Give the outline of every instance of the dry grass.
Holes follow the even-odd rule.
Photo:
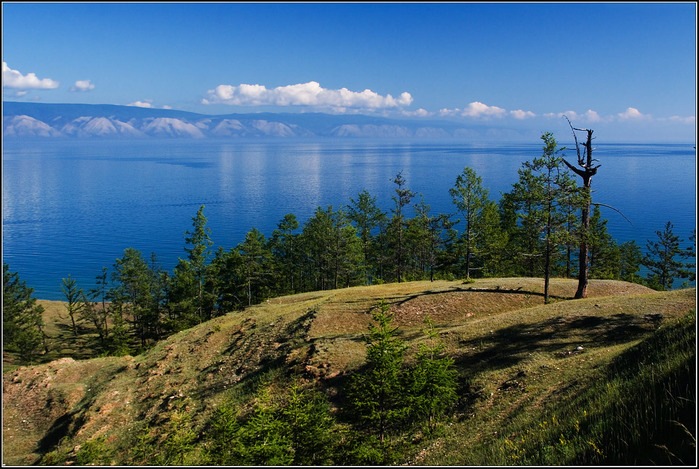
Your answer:
[[[194,428],[200,430],[218,404],[261,381],[274,370],[294,370],[307,379],[320,380],[331,392],[337,383],[333,378],[351,371],[363,362],[365,351],[363,335],[368,329],[371,309],[382,299],[389,303],[405,340],[412,346],[424,339],[423,320],[429,314],[463,376],[470,380],[473,392],[481,396],[473,410],[489,417],[484,420],[470,420],[451,435],[456,440],[424,451],[420,461],[453,460],[459,464],[454,448],[463,448],[464,432],[474,443],[490,437],[497,425],[532,406],[536,407],[556,393],[574,392],[576,380],[595,376],[596,366],[628,347],[662,323],[680,316],[695,306],[695,289],[657,294],[644,287],[623,282],[591,281],[587,300],[562,301],[574,295],[575,280],[552,279],[551,292],[559,301],[543,306],[542,279],[482,279],[468,285],[461,282],[412,282],[318,292],[282,297],[207,322],[166,339],[141,356],[72,361],[68,358],[35,367],[21,367],[3,374],[3,455],[5,464],[32,464],[64,438],[58,448],[65,452],[95,436],[104,435],[109,443],[124,451],[129,438],[147,422],[156,426],[165,422],[176,405],[185,405],[192,411]],[[47,332],[60,335],[67,320],[59,302],[45,302]],[[584,353],[566,353],[582,345]]]

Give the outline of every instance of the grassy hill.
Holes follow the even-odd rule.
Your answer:
[[[366,346],[363,336],[371,320],[370,310],[382,299],[389,303],[402,338],[409,346],[408,361],[426,337],[423,318],[430,316],[460,375],[459,403],[435,435],[415,434],[403,451],[401,463],[428,465],[643,463],[694,464],[695,409],[695,289],[658,293],[639,285],[616,281],[591,280],[588,299],[571,301],[577,283],[573,280],[552,279],[551,293],[556,301],[544,306],[541,278],[482,279],[472,283],[440,281],[391,284],[283,296],[212,320],[163,340],[143,355],[79,360],[64,358],[39,366],[10,368],[3,374],[3,460],[6,465],[80,463],[88,448],[101,454],[103,464],[148,464],[148,455],[133,456],[140,436],[157,434],[165,440],[184,411],[197,439],[203,439],[215,410],[231,402],[244,407],[254,401],[261,387],[282,387],[292,378],[306,386],[318,385],[334,407],[341,407],[347,378],[364,363]],[[51,328],[60,329],[60,303],[45,303]]]

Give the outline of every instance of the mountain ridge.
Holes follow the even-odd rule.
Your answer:
[[[62,137],[75,138],[108,137],[116,138],[153,137],[200,138],[217,137],[391,137],[425,138],[468,137],[478,134],[477,126],[467,126],[453,122],[438,120],[421,120],[399,119],[355,114],[347,115],[316,113],[236,113],[216,115],[169,109],[159,109],[106,104],[46,103],[11,102],[3,102],[3,136],[11,138],[29,138],[33,137],[54,138]]]

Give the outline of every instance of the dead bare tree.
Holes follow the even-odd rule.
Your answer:
[[[590,217],[591,195],[591,180],[601,165],[594,166],[593,162],[599,161],[592,158],[592,138],[593,130],[574,128],[567,116],[565,116],[573,133],[576,149],[579,168],[574,166],[564,159],[563,160],[567,167],[582,178],[583,182],[583,189],[584,201],[581,216],[581,233],[579,257],[579,266],[578,287],[575,296],[576,299],[587,297],[589,257],[589,237]],[[577,137],[576,131],[586,132],[587,136],[582,153]]]

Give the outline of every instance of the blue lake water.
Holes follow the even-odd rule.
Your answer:
[[[466,165],[480,174],[493,199],[498,200],[501,192],[510,191],[522,162],[541,155],[542,143],[481,146],[464,143],[345,140],[186,141],[178,140],[110,141],[69,140],[21,141],[6,140],[3,147],[3,260],[33,289],[36,298],[62,300],[61,279],[71,275],[84,289],[93,288],[95,277],[104,266],[111,267],[127,246],[141,250],[146,258],[154,251],[165,269],[171,270],[184,253],[184,235],[199,207],[203,204],[215,245],[230,249],[243,240],[245,233],[255,226],[268,237],[284,215],[293,212],[302,224],[320,206],[342,207],[366,188],[387,212],[392,206],[393,178],[401,170],[411,191],[422,194],[434,213],[455,212],[448,191]],[[620,242],[634,239],[642,248],[671,220],[676,232],[685,242],[696,225],[696,152],[691,144],[632,145],[598,144],[594,154],[602,166],[593,180],[593,201],[614,206],[631,220],[631,224],[613,210],[602,208],[610,233]],[[568,161],[576,161],[574,151],[565,151]]]

